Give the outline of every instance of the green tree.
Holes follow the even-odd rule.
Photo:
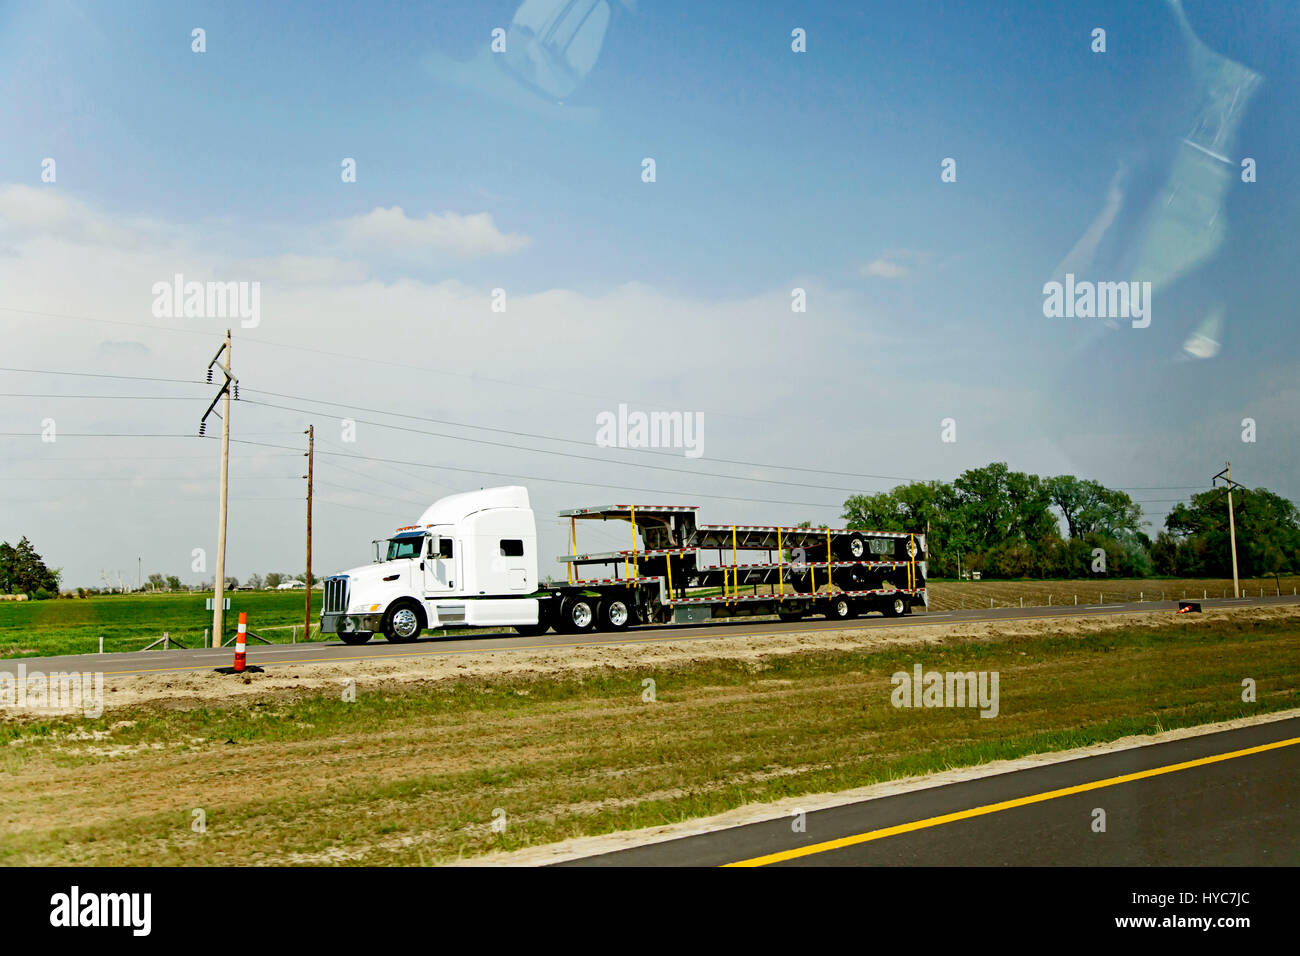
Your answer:
[[[7,593],[23,593],[34,594],[40,590],[58,595],[61,572],[47,567],[42,557],[37,553],[27,537],[23,536],[15,547],[0,543],[0,582]]]
[[[1165,529],[1153,547],[1153,560],[1158,571],[1187,575],[1227,577],[1231,575],[1232,563],[1226,488],[1220,487],[1193,495],[1187,504],[1179,503],[1166,516]],[[1293,502],[1263,488],[1234,492],[1238,566],[1241,576],[1256,576],[1300,568],[1300,513]]]

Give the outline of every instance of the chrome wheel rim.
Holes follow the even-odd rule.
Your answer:
[[[592,623],[593,615],[591,608],[586,602],[580,602],[575,604],[571,613],[571,619],[574,625],[583,630]]]
[[[628,622],[629,613],[626,604],[621,601],[615,601],[610,606],[608,615],[609,623],[616,627],[621,627]]]
[[[404,608],[397,611],[393,616],[393,629],[398,636],[405,638],[413,636],[418,630],[418,619],[414,612],[408,608]]]

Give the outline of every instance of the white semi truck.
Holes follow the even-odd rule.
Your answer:
[[[619,504],[562,511],[560,517],[569,519],[571,553],[557,559],[567,566],[564,583],[539,582],[536,523],[526,488],[510,485],[440,498],[413,524],[375,541],[374,562],[325,579],[321,629],[352,645],[366,642],[377,632],[393,642],[414,642],[425,629],[453,627],[512,627],[520,633],[618,631],[641,624],[696,623],[717,619],[769,615],[792,621],[815,613],[842,620],[870,611],[902,616],[918,605],[928,605],[925,534],[804,527],[696,524],[697,506]],[[588,521],[621,521],[630,541],[626,550],[578,552],[577,524]]]

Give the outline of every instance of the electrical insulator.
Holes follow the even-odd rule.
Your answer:
[[[206,375],[206,380],[208,384],[212,384],[212,371],[211,367],[208,367]]]
[[[234,388],[234,392],[233,396],[235,400],[239,400],[239,388],[238,383],[235,383]]]
[[[205,436],[206,422],[201,422],[199,428],[199,436]]]

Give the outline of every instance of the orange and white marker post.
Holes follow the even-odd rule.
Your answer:
[[[246,633],[247,627],[246,612],[240,612],[238,618],[238,627],[236,639],[233,669],[236,673],[244,672],[246,664]]]

